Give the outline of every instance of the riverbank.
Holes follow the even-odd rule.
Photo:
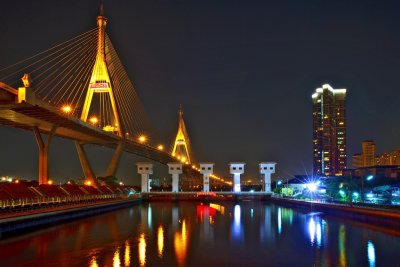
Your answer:
[[[34,210],[29,210],[20,212],[10,213],[0,215],[0,236],[3,236],[26,231],[46,226],[90,216],[109,211],[135,204],[141,202],[141,197],[134,197],[136,198],[106,200],[89,203],[81,203],[69,205],[55,206]]]
[[[169,202],[174,201],[198,201],[202,202],[221,201],[269,201],[271,198],[271,194],[266,193],[262,192],[242,192],[238,193],[228,192],[174,192],[148,192],[143,194],[142,192],[143,200],[152,202],[153,201]]]
[[[313,201],[306,201],[290,199],[275,197],[271,197],[272,202],[280,205],[305,209],[310,212],[322,212],[328,215],[331,215],[344,217],[360,222],[372,223],[380,226],[389,227],[395,229],[400,229],[400,212],[395,209],[388,209],[369,207],[351,206],[349,205],[319,202]]]

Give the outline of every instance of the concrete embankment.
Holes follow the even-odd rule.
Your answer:
[[[309,212],[317,211],[329,215],[339,216],[348,218],[356,221],[376,224],[381,226],[388,227],[395,229],[400,229],[400,211],[396,209],[387,209],[371,207],[353,206],[341,204],[326,203],[310,201],[305,201],[281,198],[271,197],[271,200],[278,205],[282,205],[290,207],[295,207],[305,209]]]
[[[172,192],[151,192],[147,193],[142,193],[143,200],[152,202],[153,201],[162,201],[166,202],[175,201],[199,201],[203,202],[220,201],[269,201],[271,198],[271,194],[267,193],[259,192],[243,192],[239,193],[227,192],[180,192],[176,193]]]
[[[0,235],[2,236],[21,232],[25,232],[29,230],[59,223],[73,220],[94,215],[113,210],[135,204],[141,202],[142,198],[137,198],[133,199],[121,199],[99,202],[73,205],[61,206],[43,209],[7,214],[0,215]]]

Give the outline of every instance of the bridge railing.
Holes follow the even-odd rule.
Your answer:
[[[88,203],[94,203],[100,201],[129,198],[126,193],[113,193],[111,194],[85,195],[72,195],[68,196],[46,197],[24,198],[4,199],[0,200],[0,212],[13,211],[20,209],[41,208],[57,205],[70,205]]]

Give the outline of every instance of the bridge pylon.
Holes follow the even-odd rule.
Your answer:
[[[178,126],[178,131],[175,139],[174,146],[172,151],[172,155],[182,162],[182,163],[189,164],[192,162],[191,151],[190,141],[187,132],[183,117],[183,110],[182,105],[180,105],[178,113],[179,117]]]
[[[92,103],[93,95],[97,93],[100,94],[108,94],[111,106],[114,119],[114,125],[106,125],[103,129],[107,131],[116,131],[121,138],[123,135],[122,125],[121,125],[117,106],[113,91],[112,85],[110,77],[107,66],[105,52],[105,30],[107,19],[104,15],[103,6],[102,4],[100,8],[100,13],[97,17],[98,34],[98,38],[97,53],[95,63],[93,67],[92,73],[89,84],[80,119],[83,121],[87,122],[91,105]]]

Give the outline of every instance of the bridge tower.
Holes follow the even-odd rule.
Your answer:
[[[178,113],[179,117],[178,126],[178,131],[175,139],[174,146],[172,152],[172,156],[176,157],[183,163],[191,164],[192,160],[191,153],[190,141],[187,132],[185,124],[183,118],[183,110],[182,105],[180,105]]]
[[[92,73],[89,84],[80,119],[83,121],[87,121],[94,93],[104,94],[108,94],[111,104],[111,106],[114,118],[114,125],[102,128],[105,130],[112,131],[116,131],[119,136],[123,137],[122,125],[121,125],[117,107],[112,87],[110,76],[107,68],[105,52],[105,30],[107,19],[104,15],[103,5],[101,3],[99,16],[97,16],[98,35],[98,39],[97,52],[95,63],[93,67]]]

